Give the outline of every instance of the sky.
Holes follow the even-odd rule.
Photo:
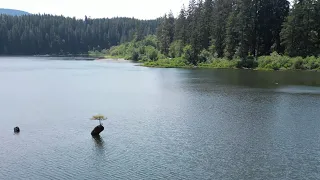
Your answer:
[[[85,15],[92,18],[100,18],[123,17],[132,17],[140,19],[154,19],[162,16],[172,10],[173,14],[177,16],[183,4],[187,7],[189,0],[1,0],[0,8],[5,8],[21,10],[36,14],[38,13],[42,14],[44,13],[49,14],[69,16],[69,17],[84,18]]]

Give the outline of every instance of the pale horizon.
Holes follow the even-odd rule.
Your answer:
[[[184,5],[187,7],[189,0],[137,0],[134,1],[130,0],[120,0],[116,1],[106,0],[92,0],[88,1],[78,0],[34,0],[12,0],[8,1],[1,2],[0,8],[13,9],[25,11],[34,14],[44,14],[61,15],[69,17],[74,17],[83,19],[85,16],[93,18],[103,18],[124,17],[140,19],[155,19],[160,17],[167,13],[171,10],[176,18],[184,3]]]

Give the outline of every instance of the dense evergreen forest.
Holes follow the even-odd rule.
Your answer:
[[[225,61],[226,60],[240,60],[237,66],[252,68],[258,66],[258,57],[268,66],[272,63],[273,69],[296,67],[303,68],[303,63],[307,63],[308,69],[320,67],[320,58],[316,59],[320,54],[320,0],[296,0],[291,3],[287,0],[199,0],[190,0],[188,7],[182,7],[179,15],[175,18],[171,12],[162,17],[161,22],[157,30],[157,38],[149,37],[144,41],[127,43],[117,47],[110,49],[107,53],[112,56],[125,57],[131,59],[145,61],[155,61],[159,59],[170,58],[172,60],[166,60],[165,64],[176,63],[174,66],[180,66],[184,64],[194,65],[198,65],[202,63],[215,63],[220,58],[224,63],[223,67],[234,66],[238,63]],[[299,57],[303,58],[310,56],[312,62],[302,62],[305,60],[296,59],[297,62],[289,62],[291,57]],[[280,56],[289,56],[280,62],[270,62]],[[161,62],[149,62],[145,64],[160,66]],[[155,46],[147,46],[153,38]],[[265,57],[272,54],[274,58]]]
[[[94,19],[90,19],[86,17],[82,20],[60,16],[54,16],[44,14],[46,15],[26,15],[20,16],[0,15],[0,54],[13,55],[22,55],[67,54],[81,54],[86,53],[90,50],[96,50],[107,49],[123,42],[130,41],[134,39],[138,40],[149,34],[154,34],[159,24],[159,20],[139,20],[131,18]]]
[[[203,50],[207,50],[212,53],[217,57],[226,57],[230,59],[237,57],[245,58],[251,55],[255,57],[269,54],[275,51],[281,54],[285,53],[291,56],[299,56],[320,55],[320,0],[295,0],[291,10],[289,0],[210,0],[200,1],[191,0],[187,9],[183,8],[175,21],[172,14],[164,16],[164,20],[159,28],[158,37],[160,45],[160,49],[163,54],[170,55],[170,43],[180,43],[183,45],[190,45],[192,60],[199,60],[198,56]]]

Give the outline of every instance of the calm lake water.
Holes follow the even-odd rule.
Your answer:
[[[76,61],[69,58],[17,57],[0,57],[0,179],[8,180],[43,179],[86,179],[90,180],[107,179],[214,179],[221,180],[230,179],[234,180],[263,179],[320,179],[320,73],[310,72],[263,72],[239,70],[162,69],[141,67],[129,62],[103,61]],[[99,139],[92,138],[90,132],[99,122],[88,120],[97,113],[105,114],[109,119],[104,122],[105,130]],[[20,125],[21,133],[15,136],[12,129]]]

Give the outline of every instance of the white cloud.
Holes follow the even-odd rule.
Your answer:
[[[44,13],[51,14],[68,16],[72,17],[83,18],[85,15],[90,16],[93,18],[114,17],[118,16],[125,17],[133,17],[141,19],[153,19],[159,17],[172,10],[176,16],[184,3],[187,7],[189,0],[85,0],[87,1],[81,0],[1,0],[0,7],[3,8],[8,8],[22,10],[32,13]]]

